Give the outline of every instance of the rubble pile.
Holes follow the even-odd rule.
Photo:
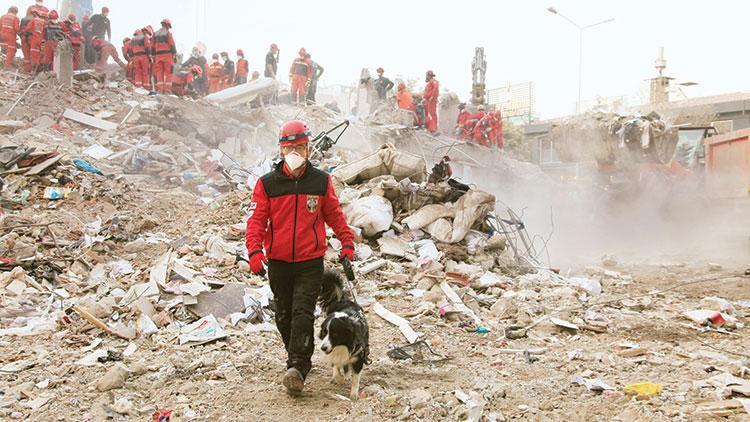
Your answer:
[[[0,415],[4,419],[26,419],[139,420],[168,415],[185,420],[214,420],[255,415],[281,421],[303,414],[328,421],[346,414],[356,418],[446,420],[558,420],[586,414],[602,419],[643,420],[740,415],[748,410],[750,367],[746,324],[750,309],[743,277],[716,266],[702,270],[678,265],[628,268],[606,255],[601,265],[562,272],[545,267],[523,221],[514,211],[497,205],[503,199],[454,179],[429,183],[430,158],[384,142],[359,155],[333,148],[316,159],[320,167],[331,172],[347,221],[356,233],[356,300],[365,308],[371,331],[371,363],[364,371],[361,396],[356,403],[343,396],[343,387],[331,383],[317,353],[303,400],[288,399],[277,381],[285,368],[283,347],[273,321],[273,296],[264,278],[249,274],[244,239],[252,185],[272,164],[277,124],[300,112],[291,106],[229,110],[190,100],[139,95],[121,81],[77,80],[69,91],[41,79],[13,106],[32,81],[2,73],[0,83],[11,88],[0,109],[9,119],[0,123],[1,220],[0,259]],[[310,107],[304,113],[314,129],[326,129],[337,117],[323,108]],[[336,269],[340,243],[329,231],[327,265]],[[58,93],[40,103],[39,96],[48,88]]]

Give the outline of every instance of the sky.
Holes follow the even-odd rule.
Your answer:
[[[113,28],[113,39],[117,45],[134,29],[150,24],[156,28],[163,17],[171,18],[177,48],[187,54],[197,40],[205,42],[209,53],[243,49],[253,71],[262,69],[264,56],[273,41],[281,48],[280,74],[285,75],[298,49],[304,46],[325,69],[320,85],[354,84],[364,66],[373,71],[381,65],[388,76],[418,79],[421,87],[426,69],[434,70],[443,90],[448,89],[468,101],[471,85],[471,62],[476,46],[485,47],[488,89],[511,83],[533,81],[535,85],[535,114],[544,119],[573,113],[578,95],[578,28],[546,10],[550,6],[582,26],[611,18],[615,21],[584,30],[583,42],[582,100],[625,95],[636,101],[647,99],[647,79],[655,76],[654,62],[659,45],[664,47],[668,65],[665,73],[681,82],[698,82],[697,86],[684,88],[685,96],[692,97],[747,90],[750,57],[743,48],[750,2],[738,0],[716,2],[654,1],[633,0],[628,2],[555,0],[493,1],[384,0],[369,2],[337,0],[316,1],[164,0],[93,0],[95,10],[108,5]],[[0,4],[25,6],[32,1],[17,2],[2,0]],[[56,6],[57,0],[46,0],[47,5]]]

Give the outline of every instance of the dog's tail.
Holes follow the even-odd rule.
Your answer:
[[[324,311],[334,303],[344,300],[352,300],[344,289],[344,283],[341,274],[337,271],[330,269],[326,269],[323,274],[321,293],[319,299],[320,304]]]

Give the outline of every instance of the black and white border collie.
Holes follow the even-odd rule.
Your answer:
[[[360,379],[364,365],[369,363],[369,330],[366,318],[362,308],[353,299],[351,293],[344,290],[341,273],[328,269],[324,272],[321,292],[319,300],[322,309],[325,314],[325,319],[321,326],[319,336],[322,341],[321,349],[325,354],[325,359],[332,365],[333,373],[333,380],[338,383],[343,383],[345,374],[351,374],[351,385],[350,396],[352,400],[358,399]]]

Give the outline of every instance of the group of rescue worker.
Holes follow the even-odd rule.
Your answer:
[[[62,21],[57,11],[48,9],[44,4],[44,0],[35,0],[34,4],[28,7],[24,18],[19,18],[19,9],[15,6],[9,7],[6,14],[0,17],[0,44],[5,55],[4,64],[6,68],[14,66],[17,49],[21,48],[23,56],[23,70],[32,73],[52,70],[55,52],[62,40],[69,40],[72,50],[73,69],[80,69],[82,56],[91,64],[95,63],[98,69],[105,64],[108,57],[113,56],[118,60],[115,47],[103,38],[112,36],[108,18],[109,8],[103,7],[101,13],[90,16],[84,16],[82,23],[78,22],[75,14],[71,13]],[[82,54],[84,47],[86,54]]]
[[[478,105],[475,113],[468,111],[464,102],[458,105],[459,112],[454,135],[459,139],[471,141],[481,145],[503,148],[503,122],[500,110],[495,111],[485,112],[485,107],[482,105]]]
[[[425,75],[425,87],[423,93],[419,94],[410,94],[404,82],[399,82],[396,95],[396,103],[399,108],[413,112],[415,127],[426,130],[432,133],[438,133],[438,118],[437,109],[439,94],[439,84],[433,71],[429,69]],[[378,72],[380,76],[376,82],[376,87],[379,79],[384,78],[382,68],[378,68]]]

